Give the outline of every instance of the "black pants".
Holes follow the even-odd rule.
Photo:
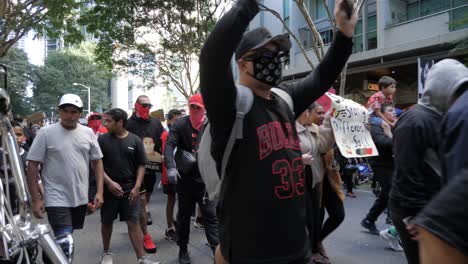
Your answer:
[[[321,219],[320,223],[323,223],[326,208],[328,215],[327,219],[321,228],[320,233],[320,242],[324,240],[327,236],[337,229],[344,220],[345,212],[343,203],[339,197],[336,193],[332,188],[327,178],[323,179],[322,194],[323,207],[321,210]]]
[[[417,211],[410,211],[399,208],[392,207],[390,211],[390,215],[394,225],[396,228],[401,240],[405,255],[409,264],[419,264],[419,250],[417,241],[413,240],[410,236],[403,221],[406,217],[411,216],[415,216],[417,213]]]
[[[357,171],[354,169],[349,169],[345,168],[344,170],[343,168],[343,172],[342,174],[343,180],[346,186],[347,192],[350,193],[352,192],[354,186],[353,179],[353,174]]]
[[[196,202],[199,206],[203,217],[204,230],[208,241],[212,247],[219,244],[218,231],[218,222],[216,214],[216,204],[205,197],[205,186],[203,182],[198,182],[189,177],[183,177],[183,179],[179,181],[176,187],[178,198],[177,229],[176,227],[178,238],[177,243],[181,250],[186,250],[189,241],[190,225],[192,213],[195,209]]]
[[[374,172],[377,177],[377,179],[381,186],[381,191],[379,196],[377,197],[366,218],[371,222],[375,222],[380,215],[384,212],[388,205],[388,200],[389,194],[391,187],[391,183],[393,171],[393,168],[378,167],[374,167]]]

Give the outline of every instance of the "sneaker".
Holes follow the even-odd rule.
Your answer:
[[[151,236],[148,234],[147,233],[144,237],[143,244],[144,244],[144,248],[147,254],[148,253],[155,253],[157,250],[156,246],[152,240]]]
[[[112,254],[109,252],[104,252],[102,255],[100,264],[113,264]]]
[[[176,242],[177,240],[177,235],[175,231],[175,229],[176,228],[172,227],[168,229],[166,229],[165,234],[166,239],[169,241],[171,241]]]
[[[379,236],[386,240],[391,248],[395,251],[399,252],[403,251],[403,249],[400,244],[399,239],[398,237],[394,236],[388,232],[388,229],[384,230],[379,233]]]
[[[194,227],[198,229],[203,230],[204,228],[204,227],[203,223],[196,221],[194,223]]]
[[[191,262],[190,256],[188,251],[186,250],[180,250],[179,252],[178,261],[179,259],[179,264],[190,264]]]
[[[370,234],[379,235],[379,231],[376,227],[375,223],[370,221],[366,219],[363,219],[361,222],[361,226],[368,230]]]
[[[151,214],[148,210],[147,215],[147,225],[152,225],[153,221],[152,220]]]
[[[148,256],[143,256],[142,258],[138,259],[138,264],[160,264],[160,262],[155,262],[157,261],[150,260]]]

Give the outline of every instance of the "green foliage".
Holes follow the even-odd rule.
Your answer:
[[[40,67],[37,71],[33,89],[33,101],[38,111],[49,111],[55,107],[60,96],[66,93],[74,93],[80,95],[84,103],[84,108],[87,109],[87,90],[80,86],[74,86],[73,83],[79,83],[91,87],[91,111],[95,110],[100,106],[105,108],[109,107],[110,101],[107,95],[111,71],[102,65],[95,62],[94,53],[95,45],[90,43],[83,43],[78,47],[56,52],[49,53],[44,66]]]
[[[215,22],[216,15],[220,12],[219,8],[224,0],[135,0],[131,1],[111,0],[95,0],[95,6],[84,12],[78,22],[82,25],[86,25],[87,31],[99,36],[99,43],[96,51],[98,60],[115,68],[122,68],[147,80],[153,85],[156,66],[159,73],[159,80],[163,83],[168,83],[172,85],[187,98],[198,89],[198,67],[193,67],[192,63],[198,61],[198,56],[201,47]]]
[[[27,54],[23,51],[14,47],[7,52],[5,56],[0,58],[0,63],[5,64],[8,68],[8,90],[10,97],[12,110],[14,114],[25,115],[31,114],[33,110],[30,105],[30,98],[26,97],[27,92],[27,88],[30,84],[31,77],[35,66],[31,65],[28,60]]]
[[[44,0],[40,1],[34,0],[2,0],[0,3],[0,57],[5,56],[8,50],[21,38],[30,30],[34,30],[40,34],[46,34],[49,36],[56,36],[65,31],[68,32],[67,36],[76,41],[82,37],[76,25],[76,16],[74,16],[81,6],[83,1],[71,0]]]

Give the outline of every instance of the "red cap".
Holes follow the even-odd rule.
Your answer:
[[[189,100],[189,105],[196,105],[202,108],[204,108],[203,98],[202,97],[200,93],[196,93],[198,94],[194,94]]]

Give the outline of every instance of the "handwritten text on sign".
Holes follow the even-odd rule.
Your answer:
[[[334,94],[326,93],[327,96],[331,98],[333,113],[331,120],[332,126],[337,144],[342,155],[347,158],[377,156],[378,153],[369,131],[366,127],[366,123],[368,123],[369,113],[365,107],[351,100],[343,98]]]

